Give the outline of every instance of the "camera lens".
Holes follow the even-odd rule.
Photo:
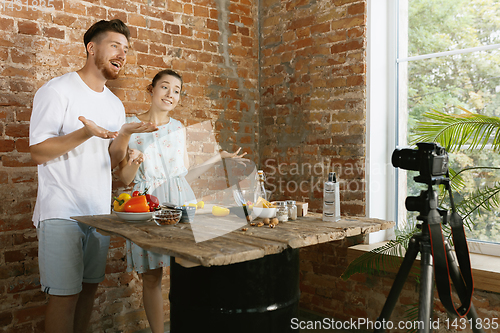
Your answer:
[[[416,211],[420,212],[425,206],[425,198],[421,196],[408,196],[405,201],[405,205],[407,210],[410,211]]]
[[[392,163],[394,167],[397,167],[402,169],[409,170],[419,171],[419,155],[418,150],[408,149],[395,149],[392,155]]]

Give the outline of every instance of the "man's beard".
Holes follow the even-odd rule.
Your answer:
[[[96,56],[95,60],[95,64],[107,81],[108,80],[112,80],[117,79],[119,75],[119,71],[117,72],[116,72],[109,68],[109,61],[106,61],[103,57],[97,56]]]

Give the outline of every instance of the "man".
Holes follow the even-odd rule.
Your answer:
[[[134,133],[155,131],[156,125],[149,123],[126,124],[123,103],[105,86],[106,80],[116,79],[126,62],[130,33],[126,25],[119,20],[101,21],[94,24],[83,36],[88,58],[83,68],[53,79],[40,88],[35,95],[30,125],[30,150],[32,158],[38,165],[38,194],[33,218],[39,241],[39,264],[42,290],[50,295],[45,320],[46,332],[83,332],[87,329],[98,284],[104,279],[106,259],[109,245],[109,236],[103,236],[94,229],[71,219],[72,216],[110,213],[111,199],[111,171],[126,157],[129,138]]]

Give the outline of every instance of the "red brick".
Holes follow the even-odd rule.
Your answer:
[[[7,292],[12,294],[20,292],[29,290],[38,289],[40,288],[40,285],[39,276],[25,276],[27,277],[22,276],[24,277],[19,277],[13,281],[16,281],[14,282],[7,287]],[[13,315],[16,315],[15,311]]]
[[[147,16],[153,17],[159,19],[163,21],[173,22],[174,21],[174,17],[173,13],[164,9],[159,9],[146,5],[140,5],[140,14]],[[111,0],[109,1],[113,1],[115,0]]]
[[[353,15],[364,14],[366,9],[365,2],[361,2],[349,6],[347,10],[347,14],[349,15]]]
[[[35,83],[34,82],[20,81],[16,81],[12,80],[9,85],[10,91],[15,92],[29,92],[36,91],[37,88]]]
[[[19,21],[18,24],[18,32],[21,34],[35,35],[39,35],[40,33],[40,29],[37,23],[38,22],[26,21]]]
[[[219,28],[218,22],[217,20],[213,20],[209,19],[207,21],[207,27],[208,29],[217,30],[218,32]]]
[[[128,20],[127,13],[121,10],[118,10],[108,9],[107,18],[109,20],[115,19],[119,19],[125,23],[126,25],[128,22]],[[127,2],[123,2],[124,4]]]
[[[349,86],[353,86],[364,85],[366,77],[363,75],[357,75],[355,76],[351,76],[347,77],[346,85]]]
[[[29,135],[29,124],[23,124],[13,123],[11,124],[7,124],[6,128],[5,129],[5,133],[7,136],[18,137],[28,137]]]
[[[309,16],[307,17],[301,17],[295,20],[293,20],[288,24],[287,29],[291,30],[295,30],[301,28],[314,25],[314,16]]]
[[[163,57],[150,55],[148,54],[138,54],[137,57],[137,61],[138,65],[145,65],[157,67],[166,67],[166,65],[164,62]]]
[[[10,139],[0,139],[0,152],[10,152],[14,150],[15,146],[15,141]]]
[[[7,67],[2,71],[1,75],[4,76],[12,77],[19,76],[29,78],[34,78],[34,76],[32,72],[30,72],[30,70],[22,68],[11,67]]]
[[[167,0],[167,7],[166,5],[167,10],[171,12],[182,13],[183,11],[183,3],[179,2],[180,1]],[[184,6],[187,6],[187,4],[184,4]]]
[[[207,7],[203,7],[195,5],[194,8],[194,16],[203,17],[208,18],[209,16],[209,10]]]
[[[65,31],[61,29],[55,27],[49,28],[51,27],[44,29],[44,36],[51,38],[65,39]]]
[[[8,173],[4,171],[0,171],[0,184],[7,184],[8,182]]]
[[[14,19],[1,17],[0,20],[0,30],[5,32],[7,31],[14,32],[15,30],[15,23]],[[2,4],[3,6],[3,1]]]
[[[73,14],[84,16],[87,14],[86,10],[86,6],[81,3],[72,1],[65,1],[64,4],[64,8],[65,12],[67,12]]]
[[[0,326],[5,327],[6,327],[12,323],[13,321],[13,314],[10,312],[2,312],[4,313],[0,313]]]
[[[74,22],[77,21],[77,17],[63,13],[59,12],[54,12],[54,14],[52,14],[52,19],[54,24],[59,25],[68,26],[66,27],[71,27]]]
[[[97,5],[87,6],[87,15],[92,16],[93,18],[92,22],[86,27],[84,28],[87,29],[91,25],[99,20],[103,19],[107,19],[107,10],[104,6],[103,8],[98,2]],[[128,28],[132,31],[131,27]]]
[[[115,8],[119,8],[119,9],[127,12],[136,13],[138,9],[139,4],[137,4],[132,1],[121,1],[117,2],[116,0],[101,0],[101,5],[108,7]],[[149,7],[154,8],[151,6],[147,6]]]
[[[202,50],[204,44],[200,41],[185,37],[178,36],[174,36],[172,42],[173,40],[173,46],[176,47],[186,48],[189,49]]]
[[[14,154],[6,155],[2,156],[1,160],[3,164],[4,167],[18,167],[35,166],[36,164],[31,160],[31,156],[29,154],[21,153],[12,153]]]
[[[35,60],[35,54],[31,52],[28,52],[22,51],[18,49],[12,49],[11,52],[11,58],[14,63],[19,63],[25,65],[32,65]]]

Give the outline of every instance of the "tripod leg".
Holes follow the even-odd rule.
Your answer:
[[[391,315],[406,280],[412,267],[419,250],[420,238],[421,234],[417,234],[410,239],[409,246],[395,279],[383,308],[379,317],[378,317],[374,327],[376,333],[381,333],[385,332],[386,324]]]
[[[419,332],[424,332],[426,333],[431,332],[431,319],[433,304],[433,287],[434,285],[433,280],[434,274],[433,269],[432,252],[429,240],[422,240],[421,245],[421,279],[419,299],[419,305],[418,324],[424,326],[419,328]]]
[[[462,278],[456,261],[454,256],[450,245],[445,240],[445,244],[449,266],[450,276],[461,301],[463,302],[462,295],[465,295],[467,293],[465,284]],[[474,333],[484,333],[484,330],[481,328],[476,328],[474,323],[477,323],[477,317],[478,319],[477,313],[473,304],[471,302],[471,306],[467,316],[472,322],[472,329]]]

